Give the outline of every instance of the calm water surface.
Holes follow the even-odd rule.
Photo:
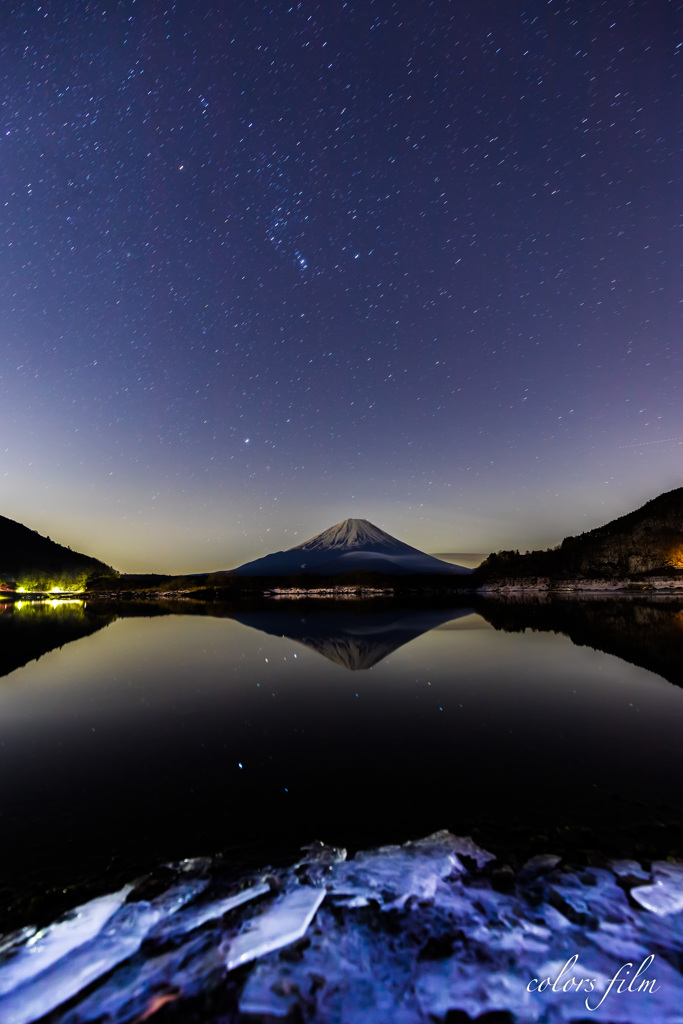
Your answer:
[[[660,834],[682,817],[683,689],[657,674],[551,632],[502,632],[469,608],[416,612],[390,610],[374,615],[256,612],[229,618],[194,615],[119,618],[103,614],[93,617],[76,607],[69,628],[90,634],[51,650],[0,679],[0,811],[4,840],[4,877],[76,882],[90,871],[116,868],[124,875],[144,860],[218,852],[264,861],[318,838],[352,848],[418,837],[443,827],[490,843],[503,840],[550,849],[571,834],[578,846],[632,847],[644,835]],[[18,636],[44,636],[49,611],[6,612],[0,625],[8,652]]]

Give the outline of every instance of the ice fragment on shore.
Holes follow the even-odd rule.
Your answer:
[[[226,966],[229,970],[297,941],[304,935],[326,894],[325,889],[302,886],[289,893],[277,901],[270,909],[251,921],[248,928],[231,941],[227,949]]]
[[[108,979],[59,1018],[59,1024],[87,1024],[106,1021],[110,1024],[132,1024],[153,1015],[153,1007],[159,998],[186,998],[195,996],[214,987],[215,979],[222,976],[222,958],[212,935],[203,932],[179,946],[157,956],[141,950],[111,974]]]
[[[652,863],[653,884],[649,886],[642,886],[631,889],[631,894],[636,901],[649,910],[660,916],[679,913],[683,908],[683,863],[664,861],[657,861]]]
[[[661,879],[657,879],[653,885],[636,887],[630,890],[631,896],[644,908],[660,916],[675,914],[683,910],[683,879],[678,881]]]
[[[470,1018],[477,1018],[485,1013],[507,1010],[515,1019],[526,1021],[538,1020],[539,1015],[534,998],[527,990],[525,979],[513,977],[509,972],[490,970],[486,973],[472,969],[472,964],[461,964],[454,958],[442,963],[431,965],[422,971],[415,982],[415,994],[424,1015],[429,1019],[445,1017],[451,1011],[464,1011]]]
[[[264,976],[258,973],[258,968],[250,974],[239,1001],[239,1009],[241,1014],[258,1014],[284,1018],[288,1016],[301,999],[302,994],[299,973],[285,965],[277,974],[275,979],[269,972]]]
[[[467,874],[458,854],[474,859],[479,866],[496,857],[476,846],[470,837],[456,837],[444,830],[422,840],[407,843],[402,846],[385,846],[373,851],[358,853],[352,861],[336,865],[327,880],[328,889],[336,895],[355,896],[376,900],[387,909],[403,907],[411,896],[423,900],[434,899],[439,881],[450,876]]]
[[[503,893],[494,887],[489,873],[473,869],[475,845],[442,832],[423,841],[357,854],[352,862],[340,863],[341,852],[318,844],[309,857],[277,875],[285,895],[270,897],[265,882],[251,884],[242,893],[187,906],[168,921],[167,916],[190,899],[208,882],[188,879],[151,903],[130,903],[118,910],[89,946],[89,957],[99,962],[94,974],[81,958],[87,947],[77,949],[0,1002],[0,1021],[25,1024],[52,1010],[67,997],[62,989],[56,1001],[51,990],[69,971],[78,978],[70,997],[110,970],[103,938],[125,927],[128,915],[150,912],[153,923],[140,928],[131,952],[120,954],[109,974],[56,1016],[61,1024],[141,1024],[169,1000],[194,999],[225,983],[224,969],[248,964],[243,976],[233,977],[240,1012],[268,1014],[281,1019],[297,1013],[324,1024],[342,1020],[362,1024],[413,1024],[463,1009],[474,1018],[488,1012],[503,1011],[520,1021],[551,1020],[558,1024],[588,1017],[634,1024],[648,1018],[662,1024],[682,1024],[683,978],[658,951],[683,951],[683,917],[668,910],[645,913],[624,892],[636,879],[629,864],[620,879],[599,867],[554,867],[549,858],[527,864]],[[651,972],[657,988],[619,1000],[614,990],[596,1012],[587,1012],[585,989],[565,990],[572,976],[596,978],[594,998],[600,999],[619,970],[625,978],[656,949],[657,956]],[[683,864],[656,861],[639,890],[683,894]],[[233,920],[219,920],[236,901],[245,903],[238,935]],[[529,980],[561,975],[561,984],[528,991]],[[274,952],[306,935],[291,956]],[[572,971],[563,969],[571,951],[581,956]],[[44,997],[25,1010],[40,986]],[[321,907],[327,888],[333,900]],[[261,906],[245,901],[257,898],[268,901]],[[481,850],[483,866],[492,857]],[[173,1016],[183,1016],[181,1001]],[[469,857],[466,871],[459,857]]]
[[[540,911],[547,925],[554,931],[560,931],[572,928],[572,922],[563,914],[550,904],[543,904]]]
[[[656,861],[652,863],[652,869],[653,875],[656,880],[669,880],[679,887],[683,887],[683,863],[666,861]]]
[[[347,859],[347,852],[346,848],[330,846],[320,841],[316,841],[302,847],[302,852],[306,855],[300,863],[308,865],[318,864],[321,865],[330,865]]]
[[[143,901],[124,905],[111,915],[99,932],[91,941],[83,943],[0,998],[0,1019],[3,1024],[28,1024],[51,1011],[136,952],[151,928],[161,920],[174,913],[200,891],[206,883],[200,880],[172,888],[150,903]]]
[[[164,865],[171,870],[186,873],[199,873],[207,870],[212,866],[212,861],[211,857],[201,856],[191,858],[184,858],[179,861],[170,862]]]
[[[388,936],[377,930],[377,920],[354,921],[354,914],[344,915],[341,928],[336,912],[328,911],[324,905],[319,911],[315,927],[309,931],[310,941],[296,958],[267,957],[258,962],[249,974],[239,1002],[240,1013],[260,1013],[279,1018],[287,1017],[295,1007],[303,1009],[306,1020],[312,1017],[321,1024],[344,1022],[359,1024],[423,1024],[425,1019],[420,1013],[412,993],[411,941],[405,944],[400,936]]]
[[[83,944],[95,937],[133,889],[133,885],[128,885],[117,892],[94,899],[76,908],[61,920],[33,933],[18,951],[11,953],[0,966],[0,996],[4,995],[35,976]]]
[[[0,1018],[4,1024],[27,1024],[49,1012],[79,992],[86,986],[135,952],[150,928],[159,918],[159,912],[146,903],[129,904],[114,915],[100,934],[91,942],[64,957],[32,980],[14,990],[5,998],[0,1000]]]
[[[649,873],[643,869],[638,861],[627,859],[615,860],[610,862],[610,866],[613,871],[618,877],[623,878],[631,877],[645,880],[649,879]]]
[[[24,926],[18,930],[0,937],[0,963],[5,961],[7,958],[5,954],[12,952],[17,948],[24,945],[39,929],[35,926]]]
[[[604,952],[625,962],[630,960],[640,963],[647,957],[649,950],[646,946],[638,942],[631,929],[626,931],[621,924],[613,924],[609,922],[601,922],[597,930],[585,932],[586,938]]]
[[[162,940],[170,936],[177,936],[186,934],[198,928],[206,922],[220,918],[229,911],[260,896],[270,892],[270,886],[265,882],[247,888],[240,892],[224,899],[195,908],[190,908],[181,912],[170,920],[162,922],[150,934],[150,938],[157,940]]]
[[[337,898],[336,905],[345,907],[349,909],[357,909],[361,907],[365,907],[370,905],[370,900],[364,896],[349,896]]]
[[[420,850],[426,850],[439,844],[446,846],[453,852],[472,859],[476,862],[478,868],[484,867],[486,863],[496,860],[496,856],[480,847],[474,842],[470,836],[462,837],[454,836],[446,830],[442,830],[426,838],[407,845],[411,846]]]
[[[523,865],[519,873],[520,880],[528,881],[539,875],[551,872],[561,862],[561,857],[554,854],[538,854],[534,856]]]

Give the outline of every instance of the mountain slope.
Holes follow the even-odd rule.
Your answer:
[[[397,574],[469,574],[471,570],[442,561],[398,540],[365,519],[347,519],[293,548],[271,554],[244,564],[233,571],[235,575],[252,576],[271,576],[313,574],[328,576],[355,571]]]
[[[558,548],[521,554],[516,551],[503,551],[490,555],[476,572],[477,578],[494,579],[505,577],[551,576],[555,577],[598,576],[609,578],[627,577],[639,573],[674,572],[683,569],[683,487],[659,495],[638,509],[586,533],[565,538]]]
[[[79,589],[90,575],[113,575],[114,571],[103,562],[65,547],[10,519],[0,516],[0,582],[13,583],[26,590],[47,590],[57,587],[64,589]]]

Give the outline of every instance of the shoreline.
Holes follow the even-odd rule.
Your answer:
[[[467,587],[441,586],[436,582],[410,584],[406,578],[391,584],[342,584],[274,586],[267,583],[259,585],[256,578],[250,578],[250,585],[241,587],[194,586],[171,588],[127,587],[56,593],[40,591],[19,593],[4,592],[0,597],[0,609],[19,604],[49,603],[54,607],[75,602],[100,602],[175,601],[207,603],[226,601],[234,602],[259,600],[280,601],[309,599],[322,600],[358,601],[384,599],[397,602],[422,598],[431,599],[517,595],[575,596],[603,594],[611,596],[683,596],[683,577],[651,576],[645,580],[635,577],[554,579],[550,577],[506,578],[496,582],[490,581]]]

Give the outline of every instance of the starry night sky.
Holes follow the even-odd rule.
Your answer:
[[[202,571],[225,568],[303,540],[348,516],[365,517],[407,542],[434,553],[539,547],[602,523],[683,482],[680,184],[682,0],[322,0],[315,2],[104,0],[6,4],[1,19],[0,383],[5,416],[0,454],[1,513],[127,571]]]

